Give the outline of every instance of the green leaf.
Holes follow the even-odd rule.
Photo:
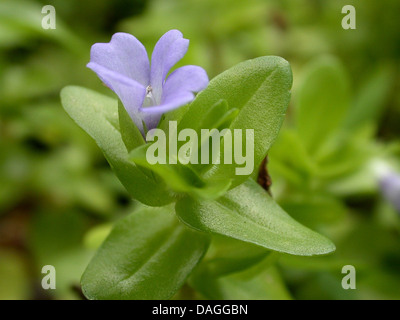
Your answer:
[[[133,197],[145,204],[152,206],[161,206],[170,203],[174,201],[174,197],[162,182],[154,179],[146,174],[133,163],[128,160],[128,152],[120,133],[118,113],[118,105],[117,100],[108,97],[95,92],[88,89],[74,86],[65,87],[61,92],[61,97],[62,103],[66,111],[96,142],[104,154],[118,178]],[[122,118],[121,122],[125,123],[127,121]],[[133,145],[131,140],[129,145]],[[142,142],[138,141],[138,145]]]
[[[232,238],[217,235],[213,235],[211,243],[206,255],[196,270],[203,273],[205,272],[212,277],[217,277],[231,273],[241,271],[258,263],[271,254],[271,251],[259,246],[254,245],[250,243],[237,240]]]
[[[90,299],[170,299],[183,284],[188,276],[206,252],[209,240],[207,236],[191,230],[180,223],[173,213],[173,206],[158,208],[145,207],[123,219],[117,223],[88,266],[82,277],[81,283],[84,294]]]
[[[57,28],[56,32],[48,32],[49,30],[43,28],[41,22],[44,16],[42,13],[42,6],[38,3],[30,1],[16,0],[0,1],[0,31],[2,31],[1,47],[14,44],[25,43],[26,39],[42,38],[51,40],[62,45],[67,49],[74,53],[80,54],[86,47],[86,44],[70,30],[66,24],[57,15]],[[5,32],[6,37],[3,36]],[[6,32],[3,31],[4,28]]]
[[[15,250],[8,249],[6,248],[0,248],[0,300],[20,300],[29,299],[31,296],[30,279],[23,254]]]
[[[239,112],[239,110],[235,108],[230,109],[226,100],[221,99],[214,104],[208,111],[203,120],[204,121],[199,122],[200,124],[197,129],[198,131],[202,129],[212,129],[214,128],[220,130],[227,128],[236,117]]]
[[[37,211],[32,217],[33,219],[30,226],[29,238],[30,250],[39,271],[45,265],[51,265],[55,267],[57,284],[56,290],[52,290],[51,295],[57,299],[75,299],[79,298],[76,291],[73,288],[78,285],[83,272],[93,255],[94,251],[83,247],[82,244],[82,238],[88,223],[87,217],[80,212],[70,211],[60,211],[55,215],[53,210],[47,210],[45,211]]]
[[[94,227],[87,232],[84,237],[83,242],[85,247],[91,249],[98,249],[102,243],[107,237],[110,233],[112,229],[112,224],[110,223],[106,223]]]
[[[230,180],[225,178],[217,180],[204,180],[193,168],[190,164],[183,164],[179,161],[174,161],[175,164],[170,163],[169,149],[169,139],[166,147],[157,146],[158,153],[165,152],[166,163],[160,164],[161,163],[150,164],[147,157],[148,150],[154,144],[150,143],[139,147],[130,152],[130,159],[147,172],[154,172],[159,177],[173,190],[180,193],[186,193],[194,197],[204,199],[215,199],[224,194],[229,188],[231,184]],[[210,129],[214,128],[221,130],[227,127],[237,115],[239,109],[229,109],[226,100],[220,100],[209,109],[206,117],[197,123],[196,130],[198,136],[203,138],[196,141],[196,146],[191,145],[187,151],[190,155],[196,147],[199,156],[202,145],[209,137],[202,137],[200,131],[203,129]],[[164,128],[170,139],[172,134],[176,134],[174,126],[166,127],[165,120],[160,123],[161,128]],[[187,148],[188,141],[177,141],[177,150],[182,151],[181,148]],[[179,158],[179,154],[171,156]],[[196,165],[196,170],[199,166],[200,165]],[[200,158],[196,159],[200,162]]]
[[[350,106],[350,91],[349,78],[342,65],[336,58],[330,57],[325,57],[312,62],[306,69],[304,77],[297,94],[297,128],[302,139],[306,145],[308,150],[313,154],[318,151],[322,144],[335,133],[343,123]]]
[[[350,133],[360,126],[377,123],[381,118],[382,114],[385,109],[385,104],[387,100],[391,89],[393,88],[395,69],[392,65],[384,65],[386,66],[379,65],[374,71],[362,84],[356,97],[354,105],[349,111],[346,121],[346,127]]]
[[[285,180],[293,184],[297,185],[301,188],[305,187],[316,170],[316,165],[309,155],[305,147],[303,142],[295,131],[285,128],[281,132],[276,142],[269,152],[268,157],[273,160],[268,163],[269,172],[277,173],[285,178]]]
[[[164,114],[163,114],[157,127],[164,131],[164,132],[168,132],[169,126],[169,121],[175,121],[179,122],[183,116],[187,111],[189,104],[185,105],[170,111]]]
[[[141,145],[145,144],[145,141],[140,131],[134,123],[127,112],[122,104],[118,99],[118,106],[119,124],[122,138],[124,142],[128,152]]]
[[[179,217],[186,224],[198,230],[223,235],[254,244],[273,250],[291,254],[308,256],[313,255],[328,254],[336,249],[331,241],[315,232],[305,227],[294,220],[285,212],[278,205],[257,183],[249,179],[243,184],[231,190],[222,197],[215,201],[197,201],[187,197],[177,201],[176,210]]]
[[[291,192],[291,194],[284,197],[280,203],[282,208],[287,212],[291,212],[293,218],[294,218],[301,223],[309,227],[315,228],[319,226],[338,223],[338,221],[343,221],[348,209],[344,205],[342,201],[329,195],[319,194],[312,194],[309,192],[302,193],[298,192]]]
[[[242,271],[225,275],[218,277],[211,275],[204,270],[196,271],[190,279],[190,284],[208,299],[225,300],[276,300],[291,299],[290,295],[277,269],[271,265],[269,257],[264,261]]]
[[[233,115],[236,116],[228,127],[232,130],[237,129],[254,129],[254,168],[258,168],[278,134],[283,121],[290,98],[290,90],[292,83],[292,73],[288,62],[280,57],[266,56],[243,62],[224,72],[211,80],[207,88],[199,94],[191,104],[178,125],[178,131],[187,128],[198,129],[199,124],[207,122],[207,118],[214,112],[209,111],[222,100],[223,102],[221,108],[237,109]],[[232,164],[224,164],[224,138],[221,138],[220,152],[221,156],[221,164],[209,164],[205,171],[204,166],[199,166],[204,176],[208,179],[233,179],[233,187],[245,181],[248,175],[236,175],[235,170],[238,166],[234,160]],[[241,147],[244,147],[245,143],[244,139]],[[197,166],[193,165],[195,171]]]
[[[150,170],[163,178],[166,184],[172,189],[177,192],[186,193],[202,199],[215,199],[224,194],[230,188],[230,180],[211,181],[205,181],[198,176],[189,166],[178,163],[176,164],[168,164],[168,158],[166,164],[162,164],[158,163],[154,164],[150,164],[147,159],[146,154],[150,144],[143,145],[145,146],[137,148],[130,153],[130,159],[136,163],[137,165]]]

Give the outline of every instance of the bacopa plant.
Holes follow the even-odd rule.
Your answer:
[[[116,33],[110,42],[93,44],[89,66],[120,99],[114,99],[85,88],[70,86],[61,91],[62,104],[67,112],[98,144],[116,175],[133,198],[142,204],[132,213],[117,222],[92,259],[81,279],[83,293],[90,299],[168,299],[173,297],[186,282],[201,294],[212,290],[212,280],[235,271],[246,270],[270,257],[272,251],[304,256],[328,254],[336,249],[333,243],[323,236],[305,227],[290,217],[256,181],[257,173],[237,175],[235,170],[243,164],[223,161],[228,135],[219,135],[218,161],[184,163],[170,158],[164,163],[149,163],[146,153],[157,141],[146,139],[152,130],[159,129],[165,131],[166,141],[177,132],[188,129],[198,133],[205,129],[229,132],[237,132],[251,129],[254,146],[253,168],[259,168],[279,132],[290,98],[292,75],[289,63],[280,57],[265,56],[243,62],[217,76],[209,82],[206,72],[198,66],[185,66],[168,73],[185,54],[189,43],[178,30],[171,30],[161,37],[154,49],[150,62],[144,46],[130,34]],[[189,146],[187,153],[195,153],[202,143]],[[166,154],[170,155],[171,143],[166,143]],[[176,122],[177,126],[171,129],[170,122]],[[185,145],[185,141],[178,141],[179,146]],[[243,140],[242,150],[247,150]]]

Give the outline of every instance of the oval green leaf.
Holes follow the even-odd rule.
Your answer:
[[[117,176],[133,198],[147,205],[154,206],[160,206],[168,204],[174,201],[174,196],[170,190],[160,181],[149,176],[132,162],[128,160],[128,151],[120,132],[120,126],[118,114],[118,101],[88,89],[74,86],[65,87],[61,92],[61,100],[64,108],[71,118],[94,139],[102,151]],[[144,140],[137,136],[136,142],[132,141],[132,135],[129,146],[131,148],[144,144]]]
[[[296,255],[308,256],[326,254],[335,250],[334,244],[323,236],[305,227],[293,219],[255,182],[249,179],[243,184],[231,190],[215,201],[197,201],[187,197],[177,201],[176,210],[179,217],[186,224],[200,231],[223,235],[254,244],[273,250]]]
[[[173,206],[158,208],[143,208],[121,220],[117,223],[88,266],[82,277],[82,291],[88,299],[115,299],[138,300],[167,299],[171,298],[183,284],[190,273],[204,255],[208,247],[209,240],[207,236],[187,228],[177,220],[173,212]]]
[[[312,154],[316,154],[323,145],[343,125],[350,106],[350,89],[349,78],[342,64],[336,58],[328,56],[316,60],[309,64],[306,69],[304,78],[301,85],[298,90],[297,101],[298,106],[296,112],[297,128],[300,136],[308,151]]]
[[[289,63],[282,58],[274,56],[265,56],[240,63],[211,80],[208,87],[198,95],[190,105],[178,125],[178,129],[192,128],[198,131],[203,128],[198,128],[199,124],[206,122],[210,114],[209,110],[221,100],[225,101],[226,107],[238,110],[228,128],[232,130],[237,129],[254,129],[254,157],[251,161],[255,170],[258,168],[278,134],[283,121],[290,98],[290,91],[292,84],[292,75]],[[236,168],[244,166],[235,163],[229,164],[224,163],[224,138],[221,138],[220,150],[221,164],[212,164],[205,166],[198,166],[204,177],[211,180],[228,179],[233,179],[232,187],[244,182],[250,174],[246,175],[236,175]],[[243,138],[242,150],[245,150],[245,142]],[[196,171],[196,165],[193,166]]]

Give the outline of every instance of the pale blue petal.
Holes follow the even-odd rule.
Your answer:
[[[150,83],[150,69],[148,56],[145,47],[132,35],[125,33],[115,33],[109,43],[97,43],[92,46],[91,51],[91,58],[90,62],[95,63],[105,68],[129,78],[133,79],[144,86],[148,86]]]
[[[185,92],[178,92],[173,95],[171,95],[169,100],[164,103],[160,105],[140,108],[141,113],[152,114],[156,114],[160,116],[164,113],[175,109],[179,107],[187,104],[190,102],[194,99],[194,95],[193,93],[188,91],[183,91]]]
[[[146,88],[142,85],[134,80],[127,77],[119,73],[110,70],[102,66],[92,62],[90,62],[87,66],[95,72],[96,72],[100,79],[112,90],[117,94],[128,113],[138,128],[143,132],[142,120],[139,114],[139,109],[142,105],[146,94]]]
[[[209,82],[207,74],[203,68],[196,66],[189,65],[180,68],[171,73],[168,77],[163,87],[163,90],[161,102],[163,104],[172,102],[174,98],[178,93],[189,92],[198,92],[206,88]]]
[[[162,114],[187,104],[191,102],[195,97],[193,93],[203,90],[207,87],[209,81],[205,70],[197,66],[185,66],[176,70],[170,75],[168,77],[163,87],[162,101],[160,105],[140,108],[141,113],[146,115],[146,124],[149,117],[152,121],[152,125],[157,125],[158,121]]]
[[[162,36],[156,45],[152,54],[151,63],[151,72],[150,81],[153,91],[153,95],[158,105],[161,101],[162,93],[162,89],[166,76],[171,68],[186,54],[189,44],[189,40],[183,38],[183,36],[181,32],[177,30],[170,30]]]

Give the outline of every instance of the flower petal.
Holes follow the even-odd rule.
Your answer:
[[[92,46],[91,51],[91,62],[95,63],[114,72],[119,73],[124,76],[132,79],[146,87],[150,82],[150,69],[148,56],[145,48],[140,41],[139,41],[132,35],[125,33],[115,33],[109,43],[97,43]]]
[[[171,68],[186,54],[189,44],[189,40],[183,38],[183,36],[181,32],[177,30],[170,30],[162,36],[156,45],[152,54],[151,63],[151,72],[150,81],[153,91],[153,95],[159,105],[161,101],[162,89],[166,76]]]
[[[157,114],[160,116],[164,113],[175,109],[179,107],[187,104],[193,100],[194,99],[194,95],[192,92],[188,91],[183,91],[185,92],[178,92],[173,95],[171,95],[167,101],[160,105],[140,108],[140,111],[147,114]]]
[[[186,91],[186,92],[177,93],[171,100],[161,105],[156,106],[144,107],[140,108],[141,116],[144,120],[146,124],[148,129],[156,128],[161,117],[165,113],[187,104],[194,99],[194,94],[190,92]]]
[[[128,113],[138,128],[143,132],[143,127],[142,120],[139,114],[139,109],[142,105],[146,94],[146,88],[139,83],[119,73],[110,70],[96,63],[91,62],[86,66],[93,70],[105,84],[117,94]]]
[[[203,68],[196,66],[192,66],[188,65],[180,68],[174,71],[167,79],[163,87],[162,102],[159,106],[141,107],[140,110],[146,122],[150,124],[148,127],[155,128],[162,114],[189,103],[194,99],[194,94],[191,92],[197,92],[203,90],[208,84],[208,76]]]
[[[209,82],[208,77],[206,72],[203,68],[196,66],[189,65],[179,68],[169,75],[163,87],[162,100],[161,98],[161,103],[170,102],[178,92],[198,92],[206,88]]]

